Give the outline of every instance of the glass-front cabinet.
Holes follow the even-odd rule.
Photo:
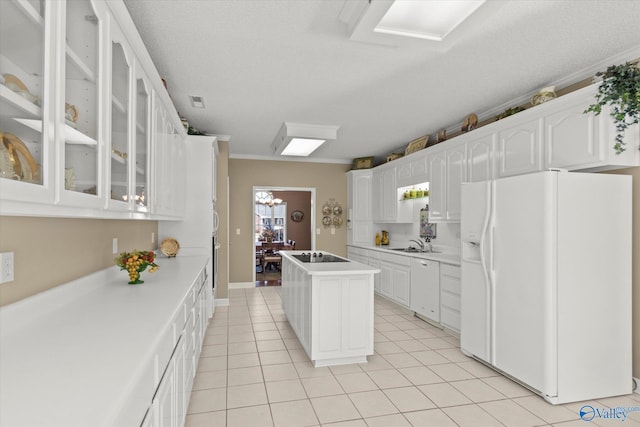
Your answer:
[[[100,25],[103,20],[94,9],[91,2],[74,0],[65,2],[65,38],[64,97],[59,97],[58,113],[64,144],[64,165],[63,174],[64,190],[62,198],[70,201],[76,197],[67,192],[75,192],[93,196],[90,202],[84,196],[78,203],[99,204],[99,171],[101,147],[101,139],[98,134],[100,95],[99,91],[100,65],[99,51]]]
[[[186,138],[177,114],[123,2],[118,0],[0,0],[0,215],[74,216],[120,218],[176,218],[183,214],[184,161],[183,144]]]
[[[150,142],[149,138],[150,128],[150,99],[148,85],[142,77],[136,78],[136,97],[135,138],[134,142],[135,146],[135,162],[134,169],[135,173],[134,198],[135,211],[148,212],[148,191],[147,191],[149,171],[148,172]]]
[[[52,151],[51,142],[42,136],[51,133],[49,104],[51,100],[50,84],[51,68],[45,61],[45,56],[51,47],[52,35],[51,18],[54,5],[50,2],[33,1],[3,2],[0,17],[0,190],[3,199],[16,200],[34,200],[45,201],[53,199],[50,164],[45,161]]]
[[[122,203],[124,208],[128,206],[129,170],[128,164],[129,160],[129,134],[130,80],[131,68],[123,44],[112,40],[111,95],[111,133],[110,137],[111,147],[110,200]],[[135,153],[131,157],[135,160]],[[110,206],[117,206],[117,204],[110,204]]]

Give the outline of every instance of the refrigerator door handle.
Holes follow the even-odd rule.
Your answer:
[[[491,182],[487,182],[486,185],[485,192],[487,199],[485,205],[485,211],[479,245],[480,261],[484,279],[484,286],[487,288],[485,293],[486,297],[485,306],[488,312],[492,314],[492,296],[491,275],[488,269],[485,252],[488,248],[491,254],[491,241],[487,249],[487,234],[492,218],[492,187]],[[487,349],[486,360],[492,360],[493,356],[493,351],[491,343],[492,334],[487,332],[485,348]],[[494,317],[491,314],[486,318],[485,331],[491,331],[492,317]]]
[[[219,223],[219,216],[216,210],[214,210],[213,213],[213,233],[216,233],[218,229]]]

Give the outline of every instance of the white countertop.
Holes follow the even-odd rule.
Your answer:
[[[461,255],[458,253],[442,252],[432,253],[434,252],[428,253],[406,252],[392,250],[387,246],[363,245],[348,245],[350,246],[370,250],[375,250],[384,253],[388,253],[410,257],[424,259],[428,259],[445,263],[460,266],[461,264]]]
[[[127,285],[128,273],[115,266],[7,306],[0,307],[0,424],[4,426],[93,426],[113,424],[123,400],[127,399],[141,369],[154,355],[154,349],[171,322],[181,302],[207,261],[205,256],[158,258],[159,270],[154,273],[144,272],[141,276],[145,283],[137,285]]]
[[[325,251],[301,251],[279,251],[282,256],[288,260],[300,266],[310,274],[315,275],[335,275],[336,273],[353,275],[356,274],[372,274],[379,273],[380,270],[370,266],[355,261],[349,260],[346,262],[334,262],[306,263],[302,262],[292,256],[304,253],[322,252],[325,255],[331,255],[346,259],[346,257],[342,257]]]

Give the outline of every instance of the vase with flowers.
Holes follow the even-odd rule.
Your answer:
[[[272,242],[276,236],[275,232],[273,228],[270,224],[266,224],[264,228],[262,235],[263,239],[267,242]]]
[[[157,264],[155,264],[155,253],[152,251],[141,251],[135,250],[131,252],[122,252],[115,260],[116,265],[122,270],[128,270],[130,281],[127,283],[131,285],[144,283],[144,281],[140,279],[140,273],[146,270],[147,267],[150,267],[150,272],[153,273],[159,268]]]

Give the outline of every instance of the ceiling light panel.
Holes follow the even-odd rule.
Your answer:
[[[374,32],[441,41],[452,31],[473,13],[486,1],[482,0],[403,0],[394,2],[375,28]]]
[[[318,139],[298,138],[293,138],[289,143],[284,149],[281,154],[287,156],[307,156],[309,155],[325,142],[325,140]]]

